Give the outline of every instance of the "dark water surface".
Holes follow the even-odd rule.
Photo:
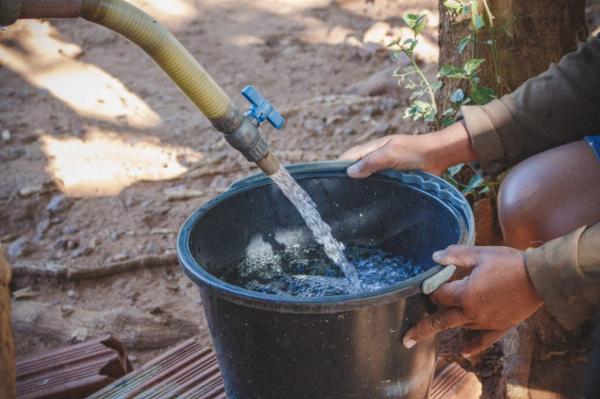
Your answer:
[[[248,258],[226,268],[227,272],[218,277],[229,283],[251,290],[264,293],[288,296],[315,297],[348,294],[354,292],[351,285],[340,269],[331,261],[320,247],[298,248],[300,247]],[[360,291],[372,291],[392,285],[420,274],[426,270],[423,266],[413,265],[401,256],[391,254],[379,249],[348,245],[344,252],[349,262],[356,268],[360,284]]]

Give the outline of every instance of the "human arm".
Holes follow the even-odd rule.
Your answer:
[[[342,155],[343,159],[358,161],[348,172],[351,177],[364,177],[379,170],[389,168],[408,169],[419,168],[438,174],[447,166],[477,159],[484,170],[490,174],[497,173],[536,153],[600,132],[600,37],[590,41],[577,52],[566,55],[558,64],[552,64],[547,71],[529,80],[512,93],[482,106],[463,106],[462,111],[464,120],[438,132],[415,136],[397,135],[387,136],[353,148]],[[449,144],[459,144],[454,148]]]
[[[475,156],[468,133],[463,122],[458,122],[442,130],[422,135],[391,135],[354,147],[341,155],[342,159],[357,161],[347,170],[350,176],[356,178],[364,178],[380,170],[393,168],[400,169],[422,169],[439,175],[446,169],[454,164],[468,162],[474,160]]]
[[[584,136],[598,134],[600,128],[600,36],[585,44],[579,51],[569,54],[562,58],[558,64],[552,64],[547,71],[527,81],[512,93],[482,106],[465,106],[461,108],[475,154],[483,169],[490,174],[499,172],[535,154],[557,146],[582,139]]]
[[[462,279],[445,284],[429,296],[441,309],[419,322],[406,333],[403,339],[404,345],[409,348],[415,345],[418,341],[450,328],[461,327],[478,330],[479,334],[460,351],[463,356],[475,354],[494,343],[512,327],[527,318],[545,303],[563,325],[574,326],[598,313],[600,301],[600,291],[598,284],[600,277],[600,223],[588,228],[583,227],[563,237],[546,243],[543,247],[522,251],[506,247],[479,247],[455,245],[434,254],[432,259],[443,265],[453,264],[464,269],[471,269],[471,273]],[[565,246],[565,241],[571,245]]]

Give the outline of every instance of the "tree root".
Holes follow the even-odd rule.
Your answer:
[[[155,255],[145,256],[123,261],[114,262],[89,268],[73,269],[63,265],[51,263],[45,266],[29,264],[14,264],[12,268],[13,278],[32,277],[45,277],[52,278],[63,281],[76,281],[107,277],[118,274],[143,269],[174,265],[178,263],[177,253],[173,252],[160,255]]]

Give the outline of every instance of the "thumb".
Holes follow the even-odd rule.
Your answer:
[[[473,268],[479,263],[481,248],[476,246],[460,245],[451,245],[445,249],[434,253],[432,257],[435,262],[444,265],[448,265],[452,264],[458,267],[465,268]]]
[[[388,148],[385,146],[369,153],[357,162],[350,166],[347,170],[348,175],[353,178],[365,178],[376,172],[393,167],[393,160],[390,156]]]

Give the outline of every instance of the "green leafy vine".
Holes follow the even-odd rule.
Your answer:
[[[496,98],[503,84],[498,57],[496,38],[496,31],[505,29],[504,27],[499,29],[494,26],[494,17],[486,0],[444,0],[444,7],[451,17],[469,18],[469,34],[458,41],[457,52],[462,54],[467,48],[471,49],[470,57],[461,65],[441,65],[435,81],[430,82],[419,65],[415,55],[421,33],[427,25],[428,20],[427,13],[407,14],[402,18],[412,32],[411,37],[398,39],[389,44],[395,58],[406,56],[409,61],[408,67],[398,69],[394,74],[399,80],[399,84],[410,90],[409,104],[404,113],[404,119],[422,120],[433,125],[437,131],[456,122],[461,107],[468,104],[483,105]],[[465,168],[464,163],[449,168],[444,175],[447,180],[459,188],[464,195],[476,198],[487,195],[495,195],[498,182],[487,182],[480,173],[471,167]],[[476,49],[478,44],[489,46],[495,75],[495,89],[481,84],[480,69],[485,59],[476,57]],[[440,108],[436,100],[436,94],[443,86],[443,79],[466,81],[466,91],[460,88],[451,93],[449,99],[450,106],[440,112]],[[485,28],[489,35],[487,40],[479,40],[481,31]]]

